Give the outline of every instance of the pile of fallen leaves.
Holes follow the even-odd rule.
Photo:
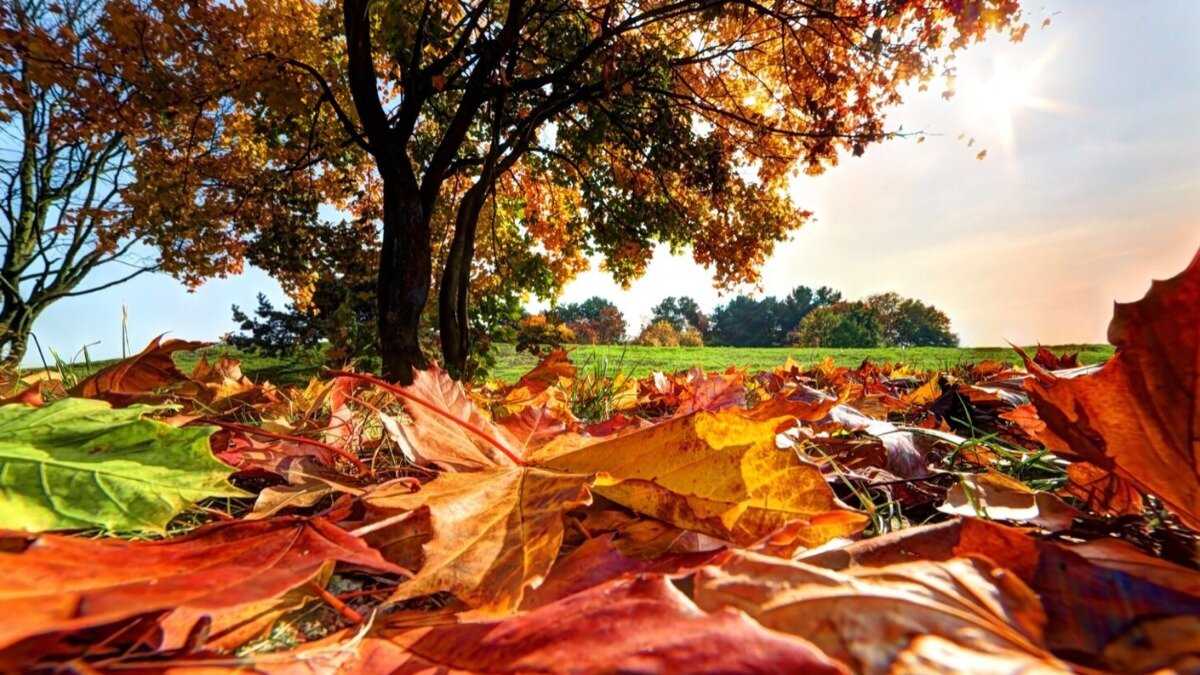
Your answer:
[[[543,671],[886,672],[1148,671],[1200,669],[1200,576],[1195,532],[1200,529],[1200,256],[1180,277],[1156,283],[1143,301],[1118,306],[1109,333],[1118,353],[1103,367],[1079,367],[1072,357],[1040,350],[1019,369],[991,361],[932,373],[866,363],[857,369],[787,364],[770,372],[660,373],[641,379],[586,373],[557,351],[517,382],[466,390],[437,368],[417,373],[414,385],[400,388],[363,373],[337,372],[292,390],[249,381],[227,357],[182,374],[171,355],[201,344],[165,341],[72,385],[40,375],[0,385],[0,593],[0,663],[9,668],[87,672],[202,668],[273,672],[539,672]]]

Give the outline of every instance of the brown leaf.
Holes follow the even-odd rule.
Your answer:
[[[69,390],[72,396],[104,399],[115,405],[127,404],[135,397],[153,393],[160,388],[188,379],[176,366],[171,356],[178,351],[193,351],[211,343],[170,339],[163,343],[161,335],[152,340],[140,353],[108,366],[81,381]]]
[[[960,672],[964,663],[990,663],[1004,667],[992,670],[1032,672],[1066,668],[1040,646],[1046,617],[1034,593],[1012,574],[981,559],[962,558],[941,562],[911,562],[879,568],[854,568],[842,574],[800,563],[736,552],[731,559],[718,567],[708,567],[699,572],[695,597],[699,606],[711,612],[724,607],[739,608],[768,628],[804,637],[857,673],[889,673],[897,662],[922,664],[922,672]],[[921,639],[929,634],[941,640],[932,644]]]
[[[1038,594],[1048,618],[1044,639],[1045,645],[1059,655],[1093,667],[1118,669],[1118,662],[1106,664],[1104,654],[1107,645],[1163,616],[1200,615],[1200,576],[1194,571],[1142,553],[1127,543],[1110,538],[1072,545],[1039,539],[1025,530],[973,518],[964,519],[912,528],[852,544],[841,549],[803,557],[803,562],[832,569],[845,569],[860,566],[878,567],[912,560],[945,561],[960,556],[983,556],[1015,573]]]
[[[444,473],[412,493],[409,485],[386,486],[367,495],[363,500],[376,511],[429,509],[433,531],[432,538],[424,544],[424,563],[414,578],[400,585],[392,599],[401,600],[448,591],[471,606],[485,612],[506,612],[518,606],[527,586],[538,584],[556,559],[563,537],[563,513],[590,500],[588,476],[557,473],[536,468],[494,468],[468,473]]]
[[[1117,305],[1109,329],[1109,341],[1119,348],[1113,358],[1093,375],[1063,380],[1039,368],[1026,385],[1041,418],[1053,433],[1047,440],[1052,449],[1068,451],[1154,495],[1191,528],[1200,531],[1200,318],[1200,253],[1183,273],[1167,281],[1156,281],[1141,301]]]
[[[204,526],[185,536],[161,542],[138,542],[45,535],[30,539],[18,534],[6,534],[0,541],[0,573],[6,581],[0,588],[0,614],[22,620],[0,622],[0,649],[8,648],[24,639],[53,632],[60,633],[113,624],[150,613],[185,608],[196,610],[222,610],[272,599],[312,579],[328,561],[340,561],[403,575],[406,571],[384,560],[360,541],[322,519],[284,518],[253,522],[233,521]]]
[[[740,613],[729,611],[704,613],[660,576],[652,575],[606,583],[524,614],[499,621],[392,631],[385,622],[373,637],[347,644],[344,638],[299,652],[261,656],[254,666],[268,672],[296,672],[296,663],[311,663],[317,670],[345,674],[393,672],[488,673],[634,672],[805,673],[846,673],[845,669],[802,639],[766,630]]]

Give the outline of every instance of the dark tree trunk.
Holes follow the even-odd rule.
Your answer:
[[[419,342],[421,316],[427,301],[432,277],[432,260],[429,211],[423,204],[415,185],[406,185],[401,177],[380,166],[384,189],[383,233],[378,275],[378,327],[384,378],[407,385],[413,382],[413,368],[424,369],[429,365]]]
[[[470,351],[468,313],[468,295],[478,219],[487,197],[489,185],[479,181],[467,191],[463,198],[456,215],[455,231],[446,260],[439,292],[439,332],[445,366],[456,377],[464,377]]]
[[[29,337],[31,333],[36,313],[29,310],[28,306],[20,305],[0,316],[0,355],[0,367],[7,368],[18,368],[27,351]]]

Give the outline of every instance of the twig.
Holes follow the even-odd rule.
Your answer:
[[[314,581],[309,581],[308,586],[312,590],[324,601],[334,609],[342,616],[356,625],[360,625],[365,622],[365,618],[319,584]]]

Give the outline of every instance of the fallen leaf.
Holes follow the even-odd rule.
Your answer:
[[[103,368],[68,390],[72,396],[105,399],[117,406],[127,404],[137,397],[153,393],[160,388],[189,379],[175,365],[172,354],[178,351],[194,351],[210,343],[171,339],[163,342],[161,335],[152,340],[141,352]]]
[[[499,466],[513,466],[513,461],[497,448],[502,446],[517,455],[520,445],[476,406],[459,382],[453,380],[445,370],[435,366],[427,370],[415,370],[413,385],[399,389],[406,395],[405,406],[413,420],[411,425],[396,424],[388,428],[409,460],[421,466],[433,466],[452,471],[470,471]]]
[[[811,528],[797,532],[796,537],[807,546],[819,545],[830,538],[860,531],[867,523],[865,515],[852,512],[839,504],[818,467],[802,459],[789,447],[782,449],[777,445],[777,429],[791,423],[789,418],[751,420],[738,409],[729,408],[713,413],[704,412],[673,418],[639,431],[597,439],[573,435],[561,436],[532,454],[530,460],[549,468],[580,474],[603,475],[594,488],[596,492],[631,509],[685,529],[689,529],[747,546],[796,521],[807,521]],[[832,532],[827,526],[834,521],[837,525]]]
[[[1069,529],[1076,518],[1085,515],[1051,493],[1034,491],[1021,482],[990,469],[987,473],[962,475],[957,483],[948,491],[945,503],[939,506],[937,510],[951,515],[968,516],[1004,521],[1029,522],[1052,531]]]
[[[100,527],[108,530],[161,532],[172,518],[206,496],[243,497],[247,494],[226,482],[231,470],[213,457],[208,443],[214,427],[176,428],[142,417],[156,408],[142,406],[114,409],[103,400],[64,399],[44,407],[0,406],[0,527],[29,531],[38,531]]]
[[[1200,531],[1200,319],[1200,253],[1183,273],[1167,281],[1156,281],[1141,301],[1116,305],[1108,339],[1118,348],[1114,357],[1095,374],[1064,380],[1040,368],[1026,384],[1040,417],[1052,433],[1047,442],[1055,450],[1068,450],[1099,468],[1111,472],[1157,497],[1189,527]]]
[[[315,577],[326,563],[335,560],[401,575],[406,571],[383,560],[359,540],[323,520],[281,517],[266,521],[218,523],[200,528],[185,536],[161,542],[135,542],[111,539],[85,539],[45,534],[31,539],[11,533],[0,536],[0,573],[6,580],[0,589],[0,614],[22,620],[0,622],[0,650],[33,636],[111,625],[145,614],[178,609],[221,610],[276,598]]]
[[[726,607],[741,609],[767,628],[804,637],[856,673],[890,673],[898,661],[923,664],[924,672],[960,672],[964,663],[992,663],[992,672],[1060,672],[1067,668],[1040,645],[1046,617],[1035,594],[1014,575],[981,559],[962,558],[939,562],[910,562],[878,568],[855,568],[840,573],[801,563],[736,552],[728,561],[699,571],[695,592],[697,604],[710,612]],[[934,644],[921,641],[927,634],[941,638]]]
[[[496,468],[468,473],[444,473],[414,492],[408,484],[382,487],[363,497],[369,507],[385,514],[390,510],[409,511],[425,508],[429,510],[433,531],[432,538],[424,544],[424,562],[416,575],[398,587],[391,600],[400,600],[447,591],[480,611],[502,613],[519,606],[526,587],[539,583],[555,561],[563,538],[563,514],[571,508],[590,502],[589,477],[524,467]]]
[[[287,672],[299,662],[313,664],[318,670],[346,674],[392,672],[496,673],[595,672],[846,673],[845,669],[803,639],[766,630],[738,611],[703,612],[660,576],[650,575],[600,585],[529,612],[499,621],[391,631],[386,621],[374,634],[357,643],[344,637],[300,652],[267,655],[254,659],[254,666],[267,672]]]

